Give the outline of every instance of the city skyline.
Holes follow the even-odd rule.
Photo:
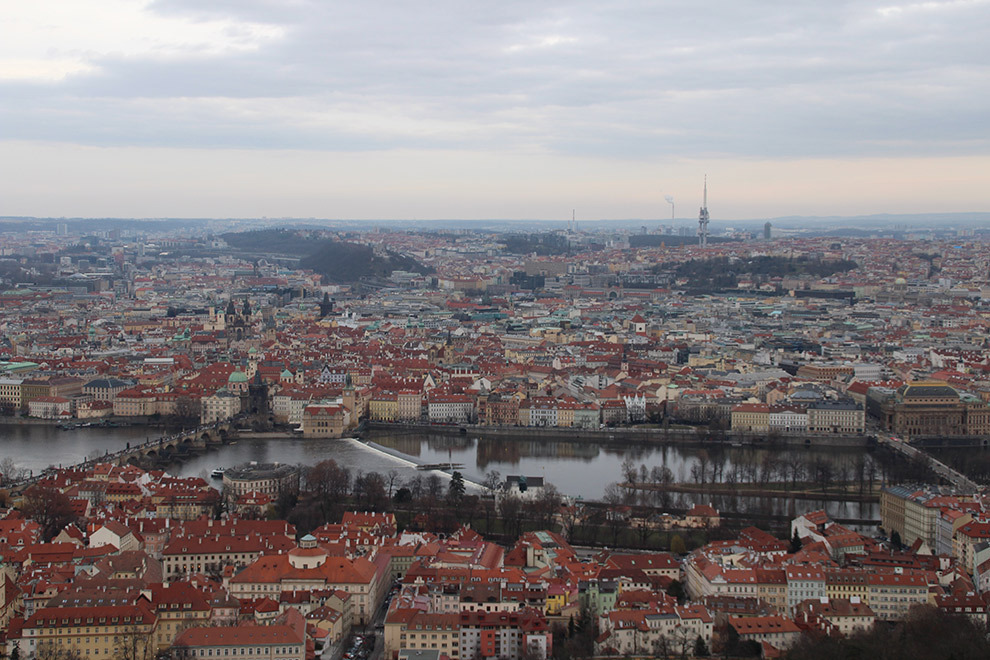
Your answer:
[[[84,6],[55,0],[10,8],[11,35],[0,48],[0,136],[4,151],[0,214],[32,216],[430,218],[507,218],[576,219],[669,218],[671,195],[681,218],[697,215],[705,173],[709,177],[712,221],[781,216],[984,211],[988,147],[984,129],[988,102],[987,47],[979,36],[990,15],[983,0],[911,3],[849,2],[778,8],[761,3],[629,3],[621,7],[586,4],[409,7],[387,3],[349,7],[304,3],[96,2]]]

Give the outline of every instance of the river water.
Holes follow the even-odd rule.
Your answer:
[[[415,465],[452,462],[463,466],[460,470],[468,482],[481,483],[489,471],[496,470],[503,476],[522,475],[543,477],[566,495],[598,500],[608,485],[622,479],[622,464],[628,457],[637,466],[667,465],[678,482],[691,481],[691,470],[703,449],[695,446],[628,443],[600,445],[595,443],[497,437],[452,436],[440,434],[372,432],[367,441],[306,439],[300,437],[243,439],[172,466],[170,471],[179,476],[199,476],[207,478],[214,467],[230,467],[254,461],[309,465],[331,458],[355,472],[398,470],[401,482],[420,474]],[[0,458],[10,456],[18,466],[36,471],[52,465],[69,465],[155,437],[156,430],[140,427],[58,429],[48,425],[0,425]],[[842,518],[878,519],[878,505],[847,502],[786,501],[778,500],[761,504],[775,513],[799,513],[824,507],[834,516]],[[797,453],[808,461],[824,459],[836,465],[851,466],[864,451],[856,448],[783,448],[772,449],[778,459]],[[760,461],[771,450],[743,447],[723,448],[727,468]],[[709,501],[705,495],[675,495],[676,504],[687,506]]]

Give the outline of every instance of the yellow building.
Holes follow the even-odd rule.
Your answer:
[[[850,600],[857,598],[866,603],[870,593],[869,574],[861,570],[835,568],[825,570],[826,594],[829,600]]]
[[[398,404],[396,394],[392,392],[380,392],[373,396],[369,403],[369,418],[373,421],[377,421],[392,422],[396,420]]]
[[[160,652],[169,648],[177,637],[186,629],[194,627],[209,626],[213,608],[203,594],[189,582],[174,582],[168,585],[157,585],[153,587],[158,623],[156,637],[156,648]]]
[[[136,659],[153,658],[155,654],[157,619],[146,598],[141,597],[135,605],[44,608],[32,615],[25,623],[22,633],[21,650],[28,657],[61,657],[61,654],[72,652],[83,658],[104,658],[108,660],[127,657]]]
[[[572,401],[560,401],[557,406],[557,426],[568,428],[574,426],[575,409],[576,410],[579,404]]]
[[[731,413],[731,429],[734,431],[765,433],[769,431],[769,405],[761,403],[743,403],[733,407]]]

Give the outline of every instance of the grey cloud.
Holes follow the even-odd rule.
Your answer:
[[[560,152],[614,157],[714,153],[748,156],[799,156],[986,153],[985,117],[990,108],[987,33],[990,23],[986,6],[974,5],[942,10],[908,10],[885,17],[876,11],[890,2],[581,2],[562,4],[522,3],[299,2],[158,0],[153,11],[198,19],[227,17],[282,26],[286,35],[254,52],[164,60],[104,57],[96,62],[99,74],[74,76],[57,85],[0,84],[0,130],[8,137],[90,143],[336,149],[540,147]],[[363,113],[395,118],[394,131],[354,122],[329,127],[319,118]]]

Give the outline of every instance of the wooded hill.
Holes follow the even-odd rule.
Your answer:
[[[359,281],[363,279],[388,277],[394,269],[425,274],[432,273],[433,269],[410,257],[394,252],[377,253],[369,246],[327,238],[310,231],[277,229],[225,234],[221,237],[236,251],[277,256],[300,257],[300,267],[312,270],[325,276],[328,282],[347,283]]]

